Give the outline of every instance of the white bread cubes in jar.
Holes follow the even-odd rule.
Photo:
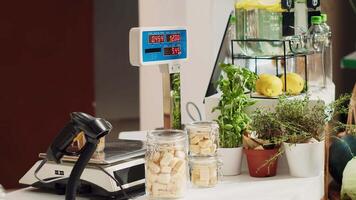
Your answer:
[[[194,122],[188,125],[187,124],[186,129],[188,133],[189,141],[189,155],[194,156],[215,156],[217,153],[218,144],[219,140],[219,127],[217,123],[215,122]]]
[[[220,168],[221,162],[215,157],[209,157],[211,158],[203,157],[195,157],[190,159],[190,172],[191,182],[193,186],[200,187],[215,187],[218,182],[220,175]]]
[[[187,186],[188,173],[187,170],[187,148],[186,144],[187,140],[185,131],[176,130],[160,130],[158,131],[151,131],[148,135],[146,159],[146,193],[150,199],[170,199],[181,198],[184,196]]]

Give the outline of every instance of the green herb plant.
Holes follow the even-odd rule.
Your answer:
[[[326,123],[328,118],[327,107],[322,101],[311,102],[308,95],[301,99],[289,99],[284,96],[279,98],[278,104],[275,109],[276,111],[276,116],[280,122],[283,126],[287,137],[287,141],[291,143],[304,143],[308,141],[313,138],[318,141],[324,140],[324,131]]]
[[[294,143],[304,143],[308,141],[313,138],[318,141],[322,141],[325,136],[325,127],[327,123],[332,124],[333,128],[338,130],[343,129],[348,130],[354,128],[340,122],[336,119],[338,115],[347,113],[348,107],[345,106],[345,103],[350,99],[350,95],[342,95],[335,101],[328,105],[321,101],[310,101],[309,96],[305,96],[304,98],[300,99],[289,99],[284,96],[279,98],[279,101],[276,107],[276,117],[279,121],[284,130],[287,142]]]
[[[220,147],[225,148],[233,148],[241,146],[242,142],[242,136],[243,132],[248,126],[251,120],[245,111],[245,108],[256,103],[244,92],[250,91],[255,89],[255,83],[258,77],[256,74],[245,68],[236,66],[231,64],[220,64],[220,67],[224,73],[220,78],[218,82],[219,89],[222,93],[221,98],[217,107],[212,110],[220,110],[220,114],[217,120],[216,120],[220,127]]]
[[[255,132],[255,135],[257,139],[262,140],[264,145],[262,146],[265,148],[273,148],[279,146],[282,141],[283,141],[284,129],[283,124],[281,124],[279,120],[276,117],[276,113],[273,111],[268,110],[264,109],[256,109],[253,113],[251,117],[252,120],[250,126],[251,130]]]
[[[181,108],[180,101],[181,103],[180,85],[180,75],[179,73],[175,73],[171,75],[172,81],[172,86],[171,84],[172,91],[172,95],[173,103],[172,107],[173,111],[172,110],[173,116],[173,120],[172,127],[175,129],[181,129]]]

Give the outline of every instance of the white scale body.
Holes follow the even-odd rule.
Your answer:
[[[36,187],[50,188],[55,189],[59,189],[53,184],[62,184],[66,182],[70,174],[73,167],[73,163],[65,162],[61,164],[58,164],[51,162],[46,163],[41,170],[38,175],[42,178],[60,178],[63,180],[57,180],[51,184],[52,183],[48,183],[44,185],[38,185],[39,183],[37,179],[35,178],[34,173],[41,161],[37,161],[29,171],[21,178],[19,182],[20,184],[29,185]],[[119,186],[101,170],[92,165],[89,164],[83,172],[81,177],[81,181],[96,187],[91,188],[93,194],[105,196],[115,196],[117,192],[121,190]],[[135,158],[137,159],[125,160],[124,162],[111,165],[105,165],[101,167],[114,178],[118,172],[127,170],[133,167],[142,165],[143,168],[144,162],[144,158]],[[141,178],[141,179],[130,182],[122,185],[123,188],[126,189],[141,185],[145,183],[145,180]]]

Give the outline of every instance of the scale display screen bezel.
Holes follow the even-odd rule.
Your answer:
[[[173,30],[165,29],[161,30],[143,30],[141,36],[141,53],[142,63],[152,63],[163,62],[173,60],[183,60],[187,59],[188,52],[187,51],[187,29],[171,29]],[[170,40],[173,35],[174,39]],[[172,52],[167,52],[170,50]]]

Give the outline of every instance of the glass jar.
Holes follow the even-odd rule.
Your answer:
[[[258,12],[258,38],[273,40],[281,40],[282,38],[282,13],[280,12],[274,12],[267,10],[263,9],[259,9]]]
[[[147,150],[145,158],[146,193],[150,199],[171,199],[182,198],[186,192],[188,175],[187,170],[188,170],[187,155],[187,139],[185,131],[177,130],[155,130],[149,132],[147,136]]]
[[[212,187],[216,186],[221,176],[221,161],[218,160],[217,157],[191,157],[190,162],[190,172],[191,182],[193,186],[198,187]]]
[[[283,10],[280,6],[281,2],[277,0],[272,4],[261,1],[242,0],[235,4],[236,26],[236,40],[250,40],[248,41],[241,41],[237,42],[240,48],[240,53],[244,55],[251,56],[279,55],[283,52],[283,47],[281,42],[266,41],[255,41],[258,40],[283,40],[282,33],[282,14]]]
[[[219,140],[219,127],[217,123],[215,122],[203,121],[201,122],[194,122],[186,126],[186,129],[188,133],[189,139],[189,155],[194,156],[215,156],[217,153],[218,144]]]

